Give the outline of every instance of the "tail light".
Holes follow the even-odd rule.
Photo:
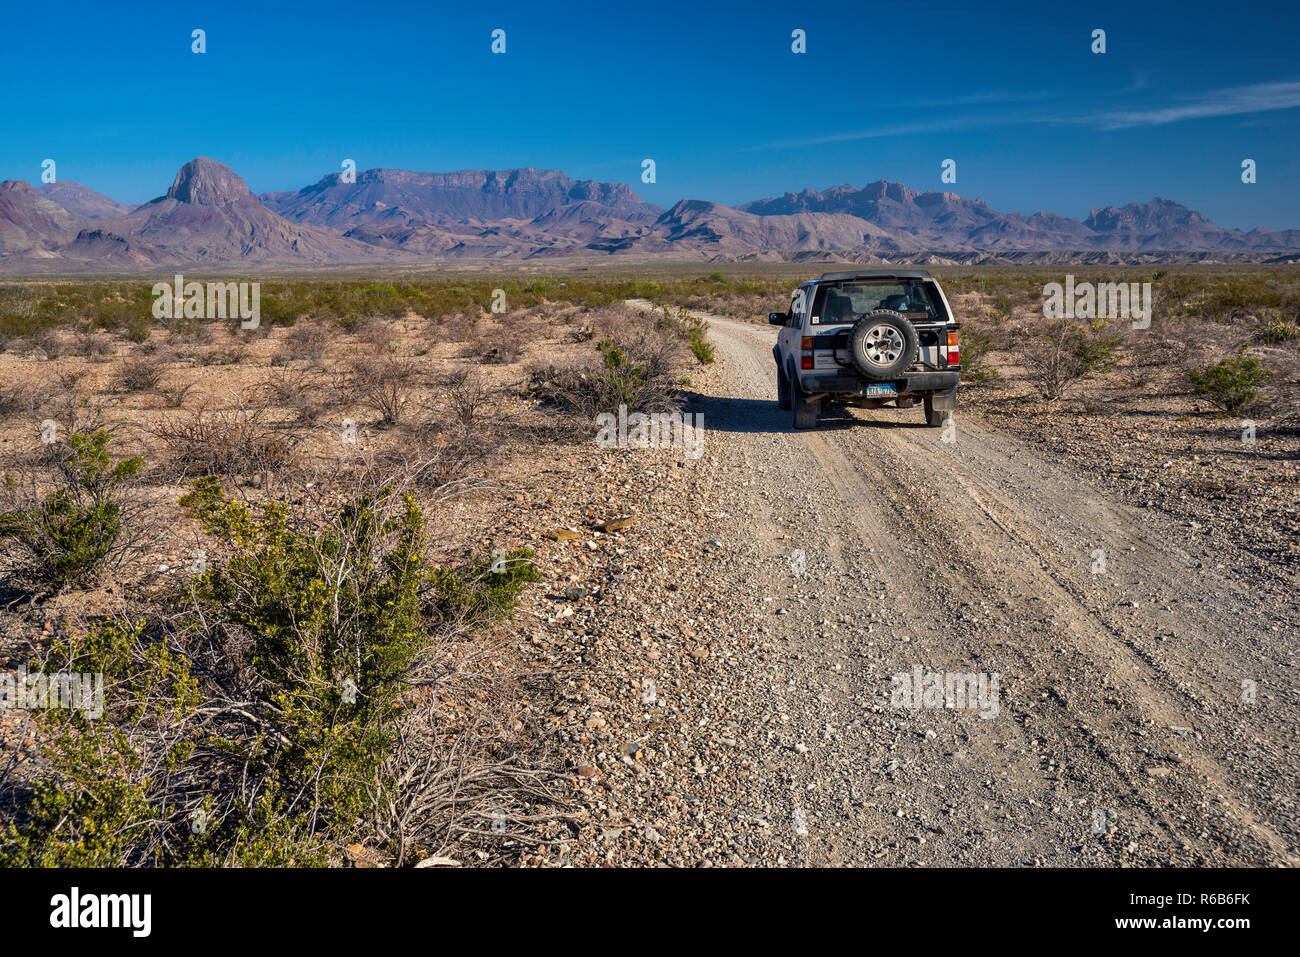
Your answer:
[[[814,358],[812,352],[814,345],[812,336],[805,336],[801,338],[801,370],[814,370]]]
[[[804,353],[801,357],[801,370],[810,370],[814,369],[814,361],[813,356],[809,353]]]
[[[945,350],[947,362],[948,366],[956,366],[960,364],[959,345],[959,334],[956,330],[947,332],[947,346]]]

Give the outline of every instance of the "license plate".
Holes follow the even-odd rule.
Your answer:
[[[881,384],[877,385],[868,385],[863,388],[863,395],[874,396],[880,395],[891,396],[896,395],[896,387],[891,384]]]

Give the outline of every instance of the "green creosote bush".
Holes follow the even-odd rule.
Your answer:
[[[1106,331],[1104,320],[1093,320],[1082,324],[1058,319],[1040,327],[1037,334],[1023,338],[1021,348],[1026,354],[1030,377],[1047,400],[1054,402],[1072,385],[1117,365],[1120,342],[1117,336]]]
[[[1245,355],[1243,347],[1235,356],[1220,362],[1208,365],[1204,370],[1189,370],[1189,378],[1197,391],[1208,397],[1210,401],[1229,414],[1235,414],[1253,405],[1258,400],[1258,391],[1256,387],[1270,377],[1272,373],[1261,365],[1257,358]]]
[[[715,358],[715,346],[707,340],[708,322],[701,317],[691,314],[685,307],[679,307],[675,314],[669,312],[667,306],[663,306],[655,323],[659,328],[685,342],[697,360],[702,365],[711,364]]]
[[[992,344],[992,336],[987,333],[967,327],[962,330],[960,340],[960,351],[963,383],[978,384],[989,382],[1000,378],[1000,372],[995,368],[987,364],[987,356]]]
[[[639,392],[647,383],[645,367],[632,362],[624,349],[616,345],[612,339],[603,339],[595,347],[602,357],[603,373],[598,376],[598,388],[601,394],[601,411],[611,411],[619,405],[634,406]]]
[[[94,579],[117,549],[123,530],[121,492],[140,472],[145,462],[139,455],[113,462],[107,447],[113,436],[103,429],[87,434],[69,434],[66,447],[57,447],[57,479],[54,489],[37,502],[24,495],[13,475],[5,474],[5,488],[14,507],[0,513],[0,540],[15,547],[24,555],[26,574],[40,585],[56,591]]]
[[[49,662],[60,668],[105,674],[107,711],[98,721],[74,712],[50,713],[44,751],[49,774],[38,781],[23,809],[23,820],[4,829],[1,866],[312,866],[335,862],[344,843],[359,839],[383,846],[384,834],[375,824],[388,807],[402,772],[392,759],[407,722],[428,709],[415,692],[437,678],[430,655],[441,632],[478,627],[512,610],[525,583],[540,580],[527,549],[511,552],[496,573],[485,559],[461,569],[426,566],[424,514],[412,498],[385,490],[355,500],[321,522],[303,525],[280,503],[247,504],[227,499],[216,479],[206,478],[181,500],[209,533],[221,538],[230,555],[197,573],[171,616],[153,624],[97,622],[79,638],[56,643]]]

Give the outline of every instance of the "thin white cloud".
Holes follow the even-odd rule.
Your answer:
[[[975,92],[924,100],[908,101],[896,101],[877,105],[894,109],[903,108],[931,108],[976,105],[991,105],[1040,101],[1047,99],[1055,94],[1045,90],[1014,92],[1001,90]]]
[[[1134,110],[1115,110],[1072,117],[1064,115],[1025,112],[997,113],[968,112],[960,117],[927,120],[832,133],[824,136],[772,142],[741,148],[741,152],[781,149],[899,136],[1021,124],[1084,124],[1108,130],[1161,125],[1203,118],[1256,114],[1300,107],[1300,81],[1282,81],[1210,91],[1186,99],[1178,104]],[[1137,75],[1132,89],[1139,89],[1147,84],[1147,75]],[[972,98],[1001,95],[995,94],[971,94]],[[1036,99],[1038,95],[1027,95],[1024,99]],[[953,105],[960,101],[952,100],[944,105]]]
[[[1221,89],[1202,94],[1196,98],[1179,104],[1144,110],[1113,111],[1096,114],[1084,118],[1084,122],[1091,122],[1107,130],[1160,125],[1196,119],[1283,110],[1300,107],[1300,82],[1276,82]]]
[[[1140,73],[1135,75],[1133,82],[1130,86],[1121,91],[1121,94],[1129,94],[1149,87],[1149,74],[1144,73]]]
[[[742,152],[749,151],[786,148],[844,142],[894,136],[902,136],[923,133],[937,132],[1024,121],[988,117],[970,116],[958,119],[947,119],[886,126],[854,131],[850,131],[819,137],[780,141],[742,148]]]

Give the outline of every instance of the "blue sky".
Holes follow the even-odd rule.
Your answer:
[[[654,0],[638,3],[268,3],[14,3],[5,10],[2,46],[8,94],[0,100],[0,178],[39,181],[41,160],[55,158],[59,179],[82,182],[127,203],[161,195],[182,163],[199,154],[226,161],[257,191],[300,188],[354,158],[360,170],[378,166],[425,170],[529,166],[562,169],[575,177],[628,182],[645,198],[664,206],[684,197],[735,203],[785,192],[882,179],[984,199],[1002,212],[1051,211],[1082,218],[1092,207],[1165,197],[1190,205],[1226,227],[1300,228],[1300,4],[1177,3],[792,3]],[[192,29],[207,30],[207,54],[190,53]],[[1258,183],[1241,184],[1241,161],[1257,160]],[[807,32],[807,54],[791,53],[791,30]],[[941,162],[957,160],[957,184],[941,183]],[[656,160],[657,183],[640,182],[642,159]],[[1107,53],[1089,51],[1094,28],[1106,29]],[[491,54],[491,31],[506,30],[506,54]]]

